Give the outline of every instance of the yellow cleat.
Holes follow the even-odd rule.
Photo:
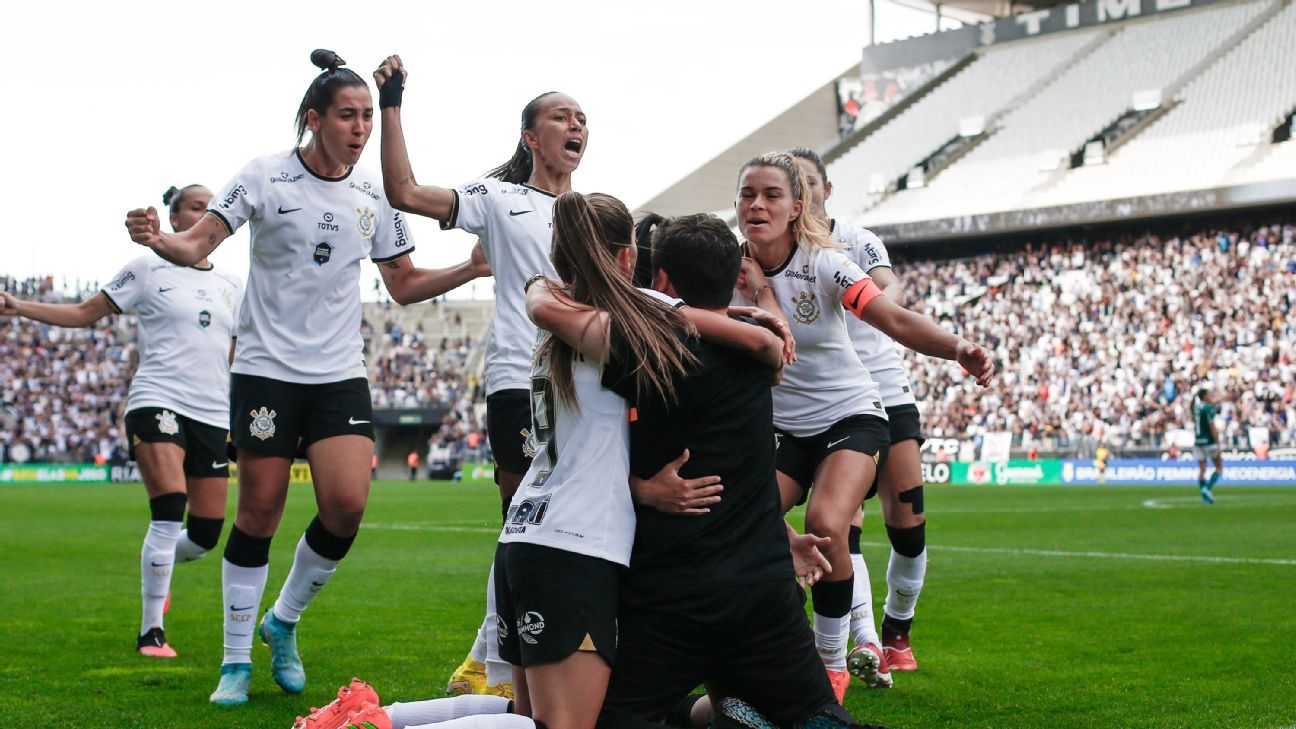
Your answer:
[[[472,694],[484,694],[489,693],[486,678],[485,665],[470,656],[466,657],[460,665],[452,674],[446,687],[446,695],[453,696]],[[512,698],[512,688],[510,683],[508,696]]]
[[[514,690],[512,681],[504,681],[493,685],[486,685],[481,693],[488,695],[499,696],[504,697],[511,700],[514,699]]]

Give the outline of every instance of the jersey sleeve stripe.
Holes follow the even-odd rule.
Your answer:
[[[371,258],[372,262],[376,264],[380,264],[390,262],[411,254],[415,249],[412,247],[407,250],[402,251],[392,256],[380,258]]]
[[[214,217],[226,228],[228,235],[234,235],[234,229],[224,215],[214,209],[208,209],[206,212]]]
[[[111,308],[115,314],[123,314],[122,310],[107,291],[101,289],[100,293],[102,293],[107,300]]]
[[[453,197],[450,215],[446,220],[440,223],[441,230],[450,230],[457,227],[457,219],[459,212],[459,194],[458,190],[452,188],[451,191]]]

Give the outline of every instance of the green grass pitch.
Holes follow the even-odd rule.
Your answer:
[[[1215,506],[1202,507],[1193,488],[928,487],[930,566],[913,635],[920,672],[896,675],[896,689],[884,692],[853,685],[846,704],[859,718],[901,727],[1296,727],[1296,489],[1224,487]],[[437,697],[469,646],[481,616],[485,578],[497,531],[498,499],[489,485],[375,483],[364,529],[353,551],[301,623],[299,643],[310,681],[304,695],[287,697],[271,682],[267,649],[256,645],[252,704],[238,709],[208,705],[222,655],[218,555],[177,567],[166,630],[180,657],[171,661],[144,659],[133,652],[139,611],[137,555],[147,519],[146,497],[139,485],[0,486],[0,725],[75,727],[288,727],[295,716],[326,702],[353,674],[371,681],[385,701]],[[309,487],[294,487],[273,555],[265,605],[274,599],[314,505]],[[864,547],[877,597],[882,595],[888,550],[877,509],[871,503]]]

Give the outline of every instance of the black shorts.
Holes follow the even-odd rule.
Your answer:
[[[494,456],[497,484],[499,480],[498,472],[502,470],[524,475],[529,468],[534,454],[529,452],[527,442],[532,425],[530,392],[524,389],[507,389],[487,395],[487,428]]]
[[[135,446],[140,443],[175,443],[185,450],[184,467],[184,476],[196,478],[229,477],[229,463],[226,454],[228,430],[193,420],[166,408],[152,407],[142,407],[127,412],[124,419],[128,443],[129,459],[135,460]]]
[[[263,454],[290,458],[304,457],[307,446],[326,438],[343,435],[358,435],[374,439],[372,404],[367,379],[357,378],[331,383],[311,384],[293,383],[253,375],[233,374],[231,389],[231,436],[233,445]]]
[[[916,440],[920,447],[926,440],[921,436],[920,415],[918,407],[914,404],[886,407],[891,445],[907,440]]]
[[[721,589],[685,596],[665,596],[646,605],[624,606],[619,618],[621,643],[618,662],[613,671],[600,718],[599,729],[632,725],[635,720],[655,722],[663,720],[670,709],[698,685],[705,683],[725,695],[740,697],[779,726],[789,726],[836,702],[805,613],[805,595],[792,580],[776,580]]]
[[[814,474],[818,467],[830,454],[840,450],[850,450],[860,452],[874,457],[877,467],[876,472],[880,473],[885,463],[891,441],[887,420],[873,415],[853,415],[836,422],[825,431],[814,436],[800,437],[776,429],[777,442],[776,463],[777,470],[795,480],[802,489],[802,495],[797,504],[804,503],[813,484]],[[877,491],[876,475],[864,499],[871,498]]]
[[[617,591],[621,567],[613,562],[572,552],[533,544],[515,542],[497,544],[494,569],[498,640],[501,659],[515,666],[525,667],[561,661],[578,651],[596,652],[613,666],[617,648]]]

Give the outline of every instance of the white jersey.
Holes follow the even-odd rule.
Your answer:
[[[766,276],[780,305],[789,316],[792,332],[797,344],[797,361],[784,367],[782,381],[773,388],[774,422],[777,428],[798,437],[818,435],[843,418],[864,414],[886,418],[877,385],[857,356],[846,328],[846,319],[854,317],[842,306],[842,297],[847,288],[868,276],[840,250],[824,249],[812,258],[802,246],[796,245],[787,261]]]
[[[139,322],[140,363],[130,383],[126,411],[149,407],[166,408],[198,422],[228,430],[230,421],[229,390],[229,354],[236,316],[243,293],[242,282],[235,276],[222,270],[175,266],[148,252],[130,262],[102,290],[117,313],[137,310]]]
[[[251,252],[246,296],[237,329],[239,343],[232,372],[306,384],[327,383],[366,376],[360,330],[362,311],[359,288],[360,260],[369,255],[378,264],[411,253],[414,247],[401,214],[390,207],[379,177],[357,167],[338,179],[318,176],[305,166],[297,149],[253,159],[214,197],[209,212],[221,219],[232,233],[246,222],[251,222]]]
[[[531,381],[532,431],[527,444],[535,448],[535,456],[509,507],[499,541],[532,543],[607,560],[629,566],[636,522],[629,484],[629,422],[626,400],[603,386],[604,366],[578,356],[571,366],[579,410],[567,406],[552,389],[547,358],[536,360]]]
[[[886,407],[916,403],[898,345],[889,337],[868,323],[853,317],[847,317],[847,329],[853,341],[857,355],[879,386],[882,401]],[[879,237],[865,228],[843,224],[833,220],[833,233],[836,240],[848,246],[847,253],[866,274],[879,267],[892,268],[887,250]]]
[[[524,284],[533,275],[542,274],[553,279],[559,279],[551,261],[553,207],[556,197],[548,192],[522,184],[505,183],[495,178],[469,181],[454,191],[456,198],[450,219],[442,224],[443,229],[458,228],[478,236],[496,282],[496,301],[486,345],[485,377],[487,394],[509,389],[527,389],[530,385],[531,357],[538,330],[526,314]]]

